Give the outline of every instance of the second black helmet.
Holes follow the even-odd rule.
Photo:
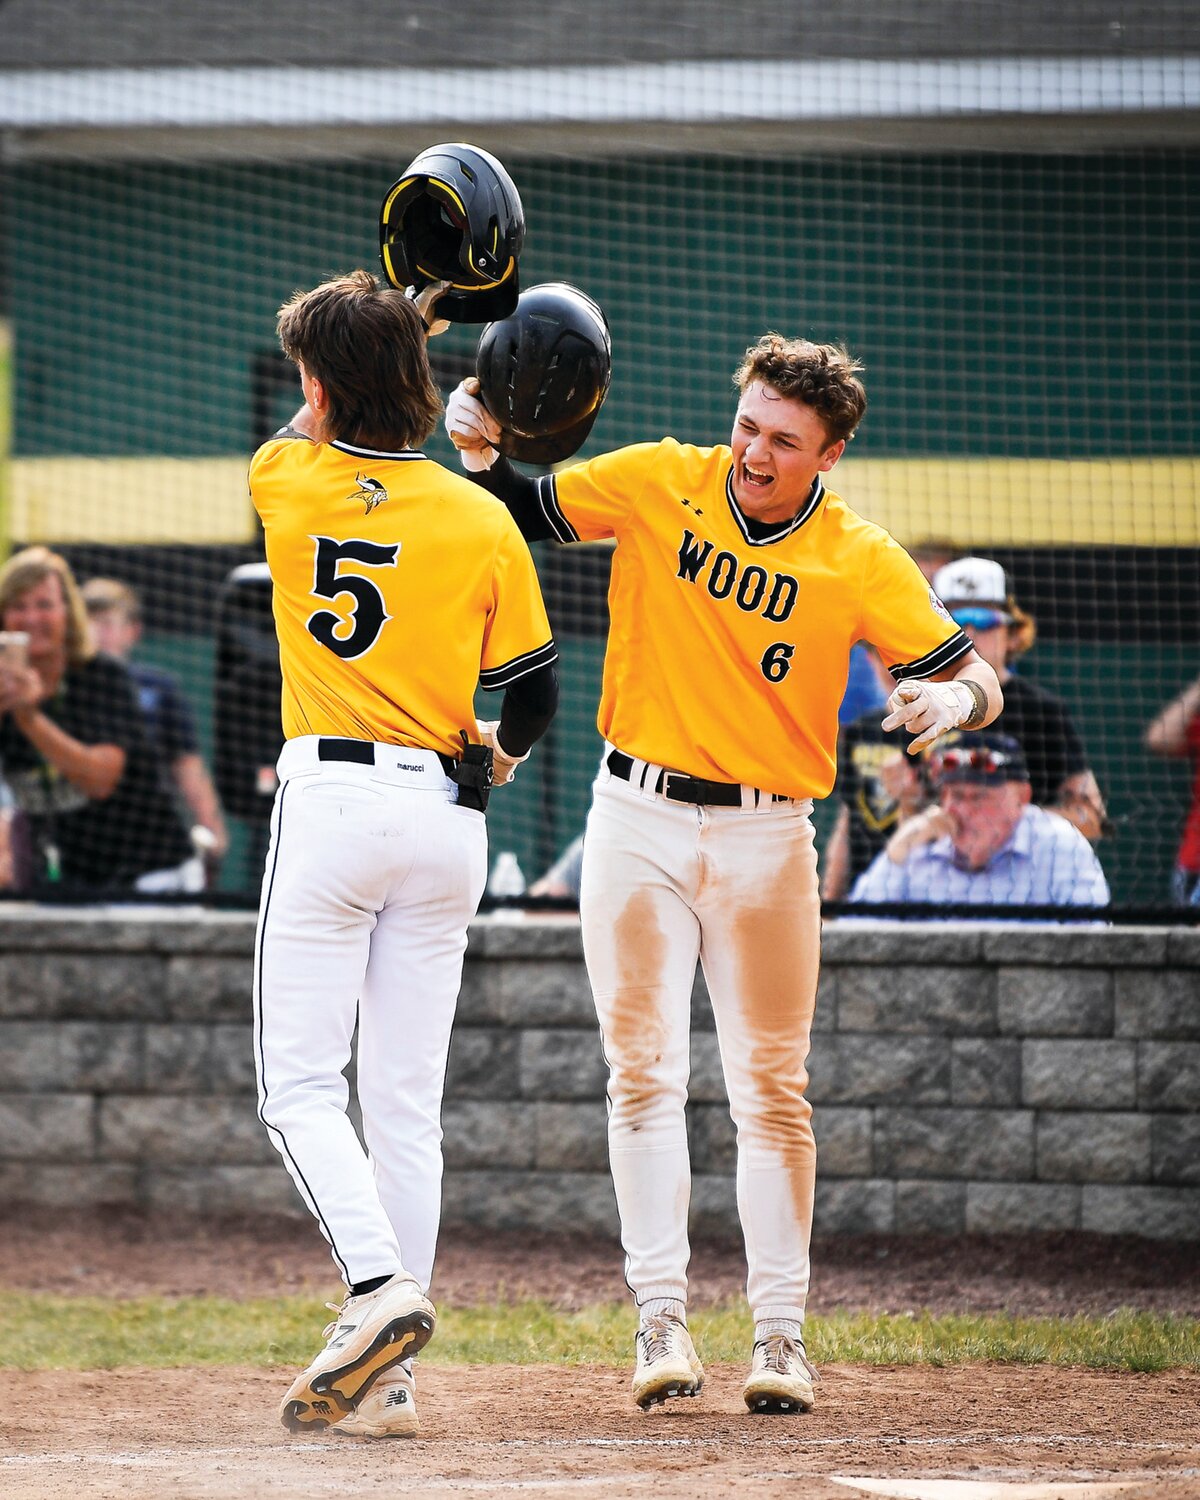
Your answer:
[[[570,283],[540,283],[521,294],[511,315],[484,328],[478,345],[476,367],[482,401],[503,430],[500,452],[519,461],[553,465],[575,454],[588,436],[606,396],[611,378],[611,338],[607,320],[598,303]]]
[[[442,280],[451,284],[436,302],[435,316],[455,322],[479,323],[505,317],[515,309],[518,295],[518,262],[525,235],[524,213],[518,190],[502,164],[491,154],[467,143],[448,143],[431,146],[417,156],[385,196],[380,212],[380,249],[384,272],[392,286],[420,290]]]

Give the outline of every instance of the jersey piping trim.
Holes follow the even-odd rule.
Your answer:
[[[580,537],[563,512],[557,494],[555,475],[539,476],[535,481],[537,495],[540,507],[545,518],[559,542],[565,544],[579,541]]]
[[[823,483],[819,474],[815,476],[808,500],[798,513],[775,530],[762,537],[756,538],[751,533],[747,519],[736,502],[733,489],[733,468],[731,467],[726,482],[726,497],[731,512],[746,542],[752,546],[772,545],[784,539],[806,522],[815,513],[825,495]]]
[[[972,649],[972,643],[962,630],[958,630],[945,642],[921,658],[909,663],[892,665],[888,669],[897,681],[928,678],[952,664]]]
[[[385,451],[372,449],[347,443],[340,440],[335,440],[328,445],[350,456],[397,461],[426,460],[426,455],[418,450]]]
[[[544,645],[532,651],[523,654],[496,668],[481,670],[479,678],[480,686],[487,691],[496,691],[507,686],[513,682],[551,664],[559,658],[553,638]]]

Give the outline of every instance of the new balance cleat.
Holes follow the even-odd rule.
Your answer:
[[[314,1431],[341,1421],[350,1413],[382,1373],[423,1348],[433,1332],[437,1314],[414,1281],[393,1279],[373,1292],[348,1297],[341,1305],[327,1304],[337,1315],[324,1331],[326,1347],[292,1385],[280,1406],[282,1424],[291,1432]]]
[[[672,1398],[697,1395],[704,1384],[704,1372],[685,1324],[675,1317],[656,1316],[650,1318],[640,1327],[635,1339],[636,1363],[632,1386],[635,1402],[644,1412]]]
[[[794,1414],[812,1410],[815,1403],[813,1384],[817,1377],[815,1369],[808,1361],[802,1341],[795,1340],[783,1334],[773,1334],[754,1345],[751,1370],[743,1389],[744,1400],[750,1412],[757,1414]]]
[[[420,1429],[416,1402],[414,1377],[400,1365],[383,1373],[359,1400],[354,1410],[331,1429],[335,1434],[372,1439],[416,1437]]]

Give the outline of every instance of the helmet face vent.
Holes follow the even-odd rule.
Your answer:
[[[502,428],[501,452],[520,461],[547,464],[557,463],[575,453],[586,439],[608,391],[611,374],[611,340],[604,312],[586,293],[566,283],[544,283],[522,293],[512,314],[487,326],[480,338],[476,363],[482,399]]]

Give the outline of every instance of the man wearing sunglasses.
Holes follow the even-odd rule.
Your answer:
[[[855,883],[850,900],[860,902],[894,902],[939,904],[1105,906],[1110,899],[1105,877],[1091,845],[1069,821],[1032,804],[1029,773],[1020,744],[1010,736],[992,732],[949,735],[929,755],[929,768],[938,799],[937,809],[925,817],[925,841],[896,855],[895,840]]]
[[[1004,568],[990,558],[967,555],[938,570],[932,585],[981,658],[994,668],[1004,693],[1004,710],[992,728],[1016,739],[1022,748],[1029,771],[1033,802],[1067,817],[1092,842],[1106,831],[1106,808],[1095,775],[1089,767],[1086,749],[1064,701],[1015,669],[1013,664],[1031,647],[1037,635],[1034,620],[1013,600]]]

